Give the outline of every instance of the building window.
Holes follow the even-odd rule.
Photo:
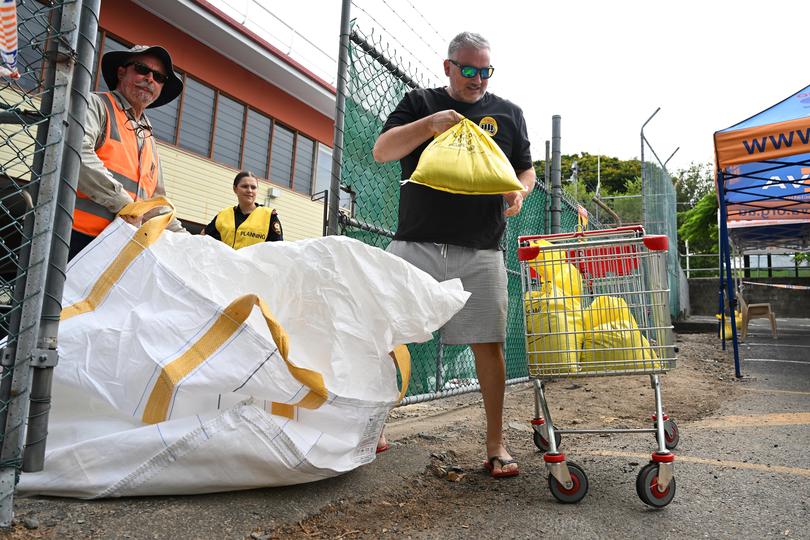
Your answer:
[[[125,50],[129,49],[130,47],[119,41],[112,38],[105,34],[101,54],[106,54],[107,52]],[[98,82],[98,92],[107,92],[111,90],[107,85],[101,73],[100,67],[99,65]]]
[[[235,100],[224,95],[220,94],[217,101],[216,122],[214,137],[213,159],[217,161],[235,168],[240,168],[242,149],[242,137],[244,125],[245,106]]]
[[[312,193],[312,185],[314,162],[314,141],[299,134],[297,140],[295,150],[295,164],[293,182],[293,190],[308,195]]]
[[[295,133],[291,130],[283,126],[276,124],[273,135],[272,142],[270,180],[280,185],[287,187],[291,186],[291,182],[293,159],[293,150]]]
[[[272,122],[270,118],[251,109],[248,109],[245,133],[243,164],[242,168],[252,172],[260,178],[268,178],[268,162],[269,146],[272,133]]]
[[[159,107],[148,110],[147,115],[153,127],[153,132],[156,137],[161,140],[172,144],[176,144],[176,135],[177,123],[180,99],[178,98]]]
[[[213,126],[213,119],[215,90],[189,77],[186,77],[183,94],[182,109],[179,133],[179,146],[206,156],[210,156],[210,145]]]
[[[333,152],[332,149],[325,145],[319,143],[317,153],[317,163],[315,177],[315,185],[313,189],[313,194],[320,193],[331,190],[332,174],[331,176]],[[340,194],[340,207],[345,208],[351,208],[351,195],[341,189]]]
[[[316,174],[315,179],[315,186],[313,190],[313,194],[330,190],[331,186],[332,153],[332,149],[320,143],[318,146]]]

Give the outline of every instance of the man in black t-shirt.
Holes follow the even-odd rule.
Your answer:
[[[487,460],[484,464],[493,477],[516,476],[519,468],[504,446],[502,420],[505,380],[504,345],[506,329],[507,281],[503,258],[499,246],[505,227],[505,218],[519,213],[524,199],[534,186],[536,177],[531,158],[526,126],[521,109],[507,100],[485,92],[494,69],[490,64],[490,46],[478,33],[462,32],[451,41],[443,68],[450,82],[447,87],[415,90],[408,93],[388,118],[374,147],[374,159],[379,162],[400,161],[403,181],[410,178],[423,151],[435,136],[447,130],[465,117],[477,124],[492,137],[508,158],[526,191],[499,195],[460,195],[437,190],[409,181],[400,187],[399,221],[397,231],[388,251],[402,257],[439,280],[460,278],[464,287],[471,295],[465,307],[441,329],[442,341],[446,344],[470,345],[473,351],[487,419]]]

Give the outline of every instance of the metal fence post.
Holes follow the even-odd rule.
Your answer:
[[[552,155],[551,176],[552,188],[551,193],[552,197],[551,210],[552,214],[551,221],[551,232],[554,234],[561,232],[560,226],[562,189],[561,184],[561,117],[555,114],[552,118]]]
[[[21,463],[23,432],[28,405],[32,366],[43,361],[45,355],[38,342],[46,279],[48,271],[64,147],[64,131],[67,124],[67,104],[71,85],[81,7],[81,2],[67,2],[55,6],[52,31],[48,32],[48,48],[45,56],[46,76],[43,87],[46,98],[41,101],[39,109],[48,120],[39,125],[34,153],[37,157],[33,162],[30,181],[34,186],[33,210],[27,218],[26,231],[30,231],[28,254],[22,253],[20,260],[26,266],[21,266],[18,274],[27,272],[24,281],[16,280],[15,294],[23,290],[18,330],[15,343],[8,348],[4,364],[4,376],[11,378],[7,402],[7,406],[0,462],[0,526],[10,526],[13,515],[13,493]]]
[[[686,257],[686,270],[687,278],[691,277],[690,269],[691,271],[690,254],[691,256],[689,249],[689,241],[687,240],[685,241]]]
[[[58,200],[53,230],[53,238],[40,325],[39,339],[40,357],[46,360],[35,365],[31,387],[28,427],[22,468],[25,473],[41,471],[43,466],[50,406],[53,369],[57,361],[57,335],[62,305],[62,299],[72,223],[81,157],[81,147],[84,134],[84,125],[92,79],[92,68],[95,56],[95,39],[98,29],[98,14],[101,0],[83,0],[81,7],[81,17],[76,46],[76,61],[70,95],[68,127],[62,164]]]
[[[551,185],[550,175],[551,167],[551,158],[550,141],[546,139],[545,144],[544,175],[545,205],[544,227],[543,232],[547,234],[550,232],[551,217],[550,213],[551,209],[551,200],[548,195],[551,191],[550,187]]]
[[[329,206],[328,224],[327,231],[329,235],[339,235],[339,225],[338,220],[340,197],[341,170],[343,161],[345,104],[347,82],[348,78],[348,64],[351,0],[343,0],[341,16],[340,44],[337,85],[333,157],[331,175],[330,196],[328,200]]]

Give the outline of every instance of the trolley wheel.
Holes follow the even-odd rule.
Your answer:
[[[533,435],[533,440],[536,447],[540,450],[544,452],[548,452],[550,448],[549,445],[549,441],[538,432],[534,430]],[[554,436],[557,448],[559,449],[561,442],[561,434],[555,431]]]
[[[637,477],[636,484],[637,493],[642,502],[650,506],[657,508],[661,508],[669,504],[674,497],[676,490],[676,484],[674,476],[670,481],[665,491],[660,492],[657,485],[659,470],[659,465],[651,461],[641,469]]]
[[[571,462],[566,462],[574,486],[569,489],[564,488],[554,476],[549,474],[548,479],[549,487],[552,494],[559,502],[569,504],[577,503],[583,499],[588,492],[589,484],[588,479],[582,467],[575,463]]]
[[[665,447],[669,450],[674,450],[678,446],[679,440],[679,430],[675,421],[671,419],[664,420],[664,425]],[[657,433],[654,433],[654,435],[657,441]],[[656,427],[655,422],[652,427]]]

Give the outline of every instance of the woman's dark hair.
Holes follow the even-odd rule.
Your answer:
[[[235,177],[233,183],[233,187],[236,187],[243,178],[247,177],[251,177],[255,178],[255,176],[252,172],[248,171],[240,171]]]

